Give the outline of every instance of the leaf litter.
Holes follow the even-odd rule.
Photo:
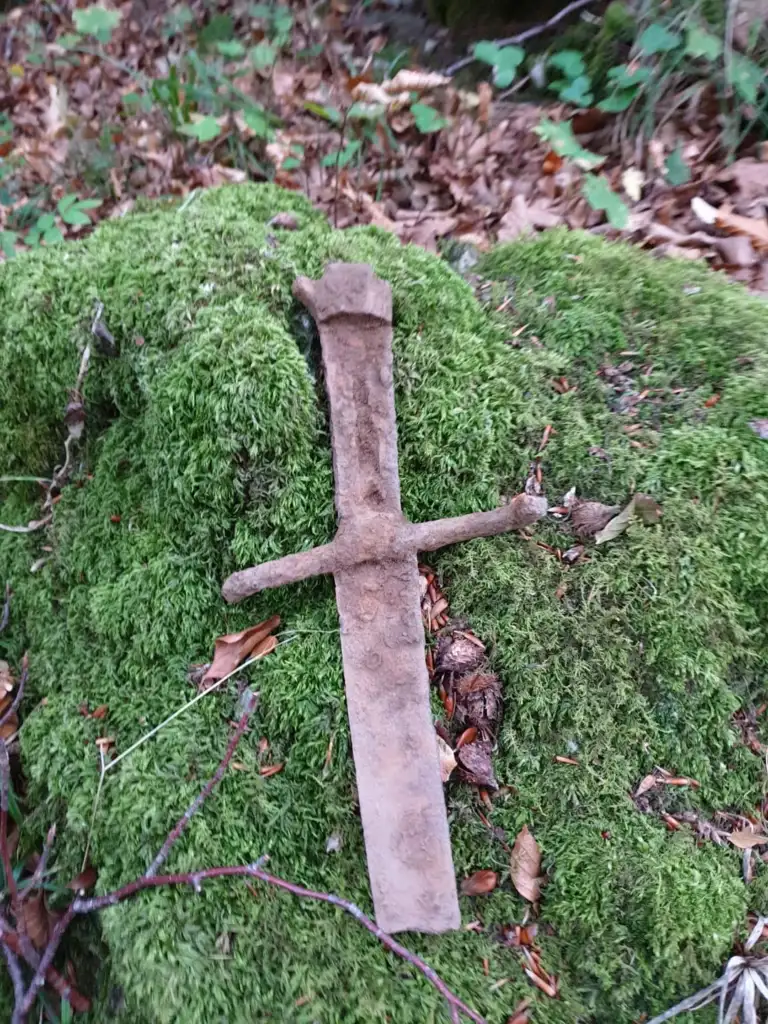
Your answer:
[[[768,165],[760,148],[747,149],[727,168],[717,115],[695,97],[668,110],[650,140],[621,131],[622,120],[589,106],[572,117],[561,102],[509,102],[486,81],[462,89],[447,75],[413,65],[386,77],[387,21],[364,18],[353,4],[293,5],[281,40],[272,40],[257,7],[233,10],[233,39],[218,44],[231,83],[251,104],[213,115],[191,106],[174,129],[173,114],[156,102],[146,105],[153,82],[166,83],[169,66],[183,68],[186,53],[198,47],[207,15],[201,4],[187,6],[189,17],[169,31],[166,8],[156,5],[137,18],[125,8],[70,8],[33,1],[7,15],[0,27],[5,69],[0,78],[1,107],[15,112],[8,139],[0,138],[3,156],[20,168],[14,208],[0,207],[0,233],[9,215],[47,189],[53,204],[86,188],[84,169],[96,159],[99,139],[109,137],[110,154],[97,185],[102,205],[61,224],[61,234],[77,237],[102,218],[123,215],[139,196],[188,196],[194,189],[270,176],[282,187],[305,191],[338,227],[370,222],[434,251],[447,234],[480,246],[559,224],[629,239],[662,255],[702,259],[758,289],[768,286],[765,252],[768,233],[763,211]],[[516,71],[505,64],[520,48],[481,44],[480,56],[498,83]],[[71,61],[72,32],[87,32],[100,47]],[[693,197],[712,210],[703,233]],[[584,200],[584,187],[594,192],[594,209]],[[734,247],[728,236],[734,232],[743,239]],[[586,180],[577,165],[593,170]]]

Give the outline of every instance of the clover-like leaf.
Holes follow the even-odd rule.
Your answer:
[[[582,191],[588,203],[593,209],[604,211],[610,224],[617,229],[625,228],[629,219],[629,211],[627,206],[611,188],[606,179],[601,175],[586,174]]]
[[[196,139],[200,142],[207,142],[213,140],[221,133],[222,129],[214,117],[207,115],[191,123],[182,125],[179,129],[181,133],[192,137]]]
[[[439,114],[439,112],[432,107],[428,105],[420,103],[414,103],[410,108],[415,120],[415,124],[418,131],[424,134],[434,133],[440,130],[448,124],[447,120]]]
[[[99,42],[108,43],[114,30],[122,19],[120,11],[112,10],[101,5],[96,4],[86,8],[75,8],[72,13],[74,24],[79,33],[95,37]]]
[[[655,22],[650,25],[642,32],[637,41],[638,49],[643,53],[650,56],[656,54],[669,52],[680,46],[682,42],[682,37],[679,33],[671,31],[661,23]]]

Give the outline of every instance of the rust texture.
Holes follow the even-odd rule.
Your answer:
[[[330,408],[338,531],[332,543],[232,574],[221,588],[227,602],[237,602],[259,591],[323,573],[334,573],[349,718],[367,859],[377,924],[386,932],[411,930],[435,933],[460,927],[460,917],[435,732],[431,716],[416,552],[527,526],[545,514],[546,499],[522,494],[500,509],[420,524],[408,523],[401,511],[392,366],[391,290],[368,265],[331,263],[319,281],[298,278],[293,294],[305,304],[318,323]]]

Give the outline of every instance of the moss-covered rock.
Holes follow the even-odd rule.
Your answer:
[[[453,606],[487,639],[503,683],[506,711],[495,768],[511,790],[494,804],[491,820],[511,837],[527,822],[537,835],[551,879],[543,899],[540,941],[546,965],[561,978],[562,999],[548,1000],[527,985],[515,952],[496,942],[497,925],[521,919],[525,909],[505,875],[508,854],[482,823],[468,788],[448,786],[456,871],[495,868],[507,880],[490,896],[462,902],[465,920],[480,918],[488,929],[410,941],[491,1022],[502,1022],[523,994],[537,999],[536,1021],[626,1021],[661,1008],[711,979],[751,910],[767,911],[765,867],[745,889],[738,856],[637,812],[627,794],[655,764],[699,780],[700,789],[664,792],[667,810],[753,810],[761,795],[763,762],[742,745],[730,722],[734,709],[766,698],[768,593],[768,446],[747,425],[768,413],[766,305],[700,267],[667,262],[578,234],[558,233],[502,248],[484,267],[511,294],[523,333],[512,347],[505,326],[479,308],[469,287],[436,258],[373,229],[336,233],[300,198],[266,186],[207,192],[182,211],[163,210],[105,224],[87,241],[25,256],[0,268],[0,464],[7,475],[48,475],[61,454],[62,415],[97,298],[121,354],[95,357],[87,379],[87,442],[77,481],[62,493],[50,532],[0,536],[0,570],[14,586],[13,623],[0,648],[11,660],[30,650],[31,676],[22,741],[29,813],[22,841],[30,847],[58,820],[60,875],[80,868],[98,781],[97,735],[108,733],[121,752],[191,697],[186,668],[208,657],[215,637],[278,611],[291,641],[250,672],[262,695],[255,728],[239,749],[238,762],[174,852],[168,869],[248,861],[267,851],[276,872],[370,905],[348,737],[332,582],[318,579],[225,609],[218,588],[231,569],[328,540],[334,529],[330,451],[311,326],[289,291],[296,274],[319,276],[327,259],[368,260],[393,286],[399,446],[405,511],[416,520],[489,508],[522,484],[547,422],[555,428],[542,464],[554,500],[570,488],[612,504],[641,489],[663,502],[662,523],[635,527],[569,570],[537,544],[512,536],[460,545],[436,559]],[[97,982],[97,1020],[119,1004],[129,1022],[289,1021],[422,1023],[446,1019],[437,995],[338,911],[222,881],[202,891],[156,891],[101,915],[110,958]],[[96,813],[91,848],[102,891],[139,874],[222,753],[237,700],[235,686],[199,702],[109,773]],[[35,484],[2,482],[3,522],[23,522],[40,514]],[[622,363],[635,391],[649,390],[634,416],[597,368]],[[263,735],[284,772],[265,780],[258,775],[258,740]],[[281,208],[297,212],[300,231],[270,230],[265,221]],[[538,540],[563,548],[573,543],[561,526],[540,526]],[[85,719],[78,708],[108,704],[106,722]],[[343,837],[340,853],[325,853],[332,832]],[[550,382],[561,375],[574,387],[560,395]],[[580,768],[553,762],[557,754],[574,755]]]

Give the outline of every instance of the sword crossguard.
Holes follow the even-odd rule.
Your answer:
[[[399,514],[387,513],[363,513],[342,522],[335,538],[331,543],[265,563],[231,574],[222,586],[222,594],[227,603],[237,603],[260,591],[300,581],[318,575],[334,573],[365,563],[386,563],[398,560],[407,554],[434,550],[455,543],[517,530],[534,523],[546,513],[547,501],[543,496],[519,494],[506,505],[488,512],[479,512],[417,524],[411,523]]]

